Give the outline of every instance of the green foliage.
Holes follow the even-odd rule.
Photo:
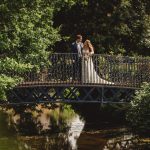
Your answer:
[[[19,75],[19,74],[30,70],[36,67],[37,66],[34,66],[29,63],[25,63],[17,62],[15,59],[7,57],[2,59],[1,58],[0,65],[0,100],[6,100],[6,96],[5,92],[11,89],[15,86],[24,79],[21,76],[11,76],[12,73],[17,73]]]
[[[6,91],[11,89],[11,88],[15,86],[20,82],[22,81],[22,79],[18,77],[17,76],[12,78],[7,76],[3,74],[1,74],[0,77],[0,100],[6,100],[6,96],[5,93]]]
[[[135,131],[141,133],[145,134],[150,135],[150,84],[146,83],[144,83],[141,90],[137,90],[135,96],[131,102],[131,107],[127,114],[127,119],[131,124],[131,125]]]
[[[31,70],[34,66],[29,63],[20,63],[16,61],[16,60],[12,58],[6,57],[5,59],[1,59],[0,64],[0,70],[2,73],[7,72],[11,71],[10,72],[13,70],[15,72],[23,72]]]
[[[62,39],[59,33],[60,29],[59,27],[55,28],[53,25],[53,14],[59,11],[64,6],[69,8],[77,2],[77,0],[55,0],[53,1],[47,0],[2,0],[0,2],[0,48],[0,73],[1,80],[0,85],[1,89],[0,94],[0,98],[5,97],[4,94],[6,87],[14,87],[18,82],[15,77],[10,77],[10,72],[17,72],[18,74],[24,72],[31,70],[33,68],[37,68],[44,64],[49,64],[49,55],[53,50],[54,44]]]
[[[9,56],[17,58],[25,59],[25,60],[30,62],[34,58],[42,60],[41,58],[45,58],[49,53],[47,52],[52,51],[55,42],[60,40],[61,38],[58,32],[59,32],[59,28],[54,28],[53,25],[53,15],[55,11],[56,13],[58,9],[64,6],[66,7],[74,5],[77,0],[57,0],[53,1],[45,0],[32,0],[34,1],[26,0],[19,1],[17,0],[12,0],[11,2],[8,0],[2,0],[0,3],[0,15],[1,19],[0,24],[1,22],[0,31],[0,53]]]
[[[54,6],[47,1],[36,0],[30,1],[27,0],[19,1],[14,0],[10,2],[9,0],[4,2],[0,5],[0,10],[2,18],[1,22],[1,24],[2,22],[0,39],[1,43],[0,52],[5,53],[7,53],[7,56],[14,55],[14,57],[19,57],[24,59],[29,62],[33,59],[45,58],[46,50],[48,47],[52,48],[52,47],[56,41],[60,40],[60,36],[58,33],[58,29],[53,28],[53,24],[52,17],[53,19]]]
[[[65,99],[70,93],[72,89],[73,91],[73,87],[69,88],[71,89],[66,88],[68,89],[65,89],[64,93],[63,94]],[[72,99],[76,99],[76,98],[72,93],[69,98]],[[76,96],[79,96],[80,94],[78,89],[75,93]]]
[[[63,104],[64,105],[60,105],[60,111],[59,111],[56,109],[55,109],[51,112],[51,116],[52,128],[58,129],[62,131],[63,130],[67,128],[68,128],[68,124],[71,119],[77,116],[76,115],[76,114],[72,108],[71,105]]]
[[[55,22],[56,27],[62,24],[61,33],[64,36],[70,36],[70,39],[67,44],[61,44],[61,50],[63,45],[64,47],[63,51],[66,51],[67,45],[71,45],[71,44],[75,39],[75,34],[82,34],[85,40],[86,38],[91,40],[94,46],[97,53],[108,53],[112,52],[115,54],[120,54],[118,53],[132,55],[136,53],[140,55],[150,55],[150,15],[149,11],[150,7],[150,1],[142,0],[134,1],[136,0],[111,0],[113,1],[105,0],[87,0],[87,5],[83,5],[83,4],[79,2],[70,9],[64,8],[57,14],[55,16]],[[60,52],[60,48],[58,45],[58,49]]]

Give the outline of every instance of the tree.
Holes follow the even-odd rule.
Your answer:
[[[135,96],[131,102],[131,107],[127,114],[127,119],[130,123],[130,124],[136,132],[141,133],[145,135],[150,135],[150,84],[146,83],[142,86],[142,89],[136,91],[136,95]]]
[[[76,0],[57,0],[53,1],[49,0],[9,0],[0,0],[0,19],[1,17],[0,24],[0,55],[1,59],[0,64],[0,88],[1,92],[0,94],[0,98],[4,98],[5,90],[9,87],[16,85],[16,82],[21,80],[16,80],[17,77],[16,76],[12,78],[10,75],[10,71],[16,72],[20,72],[25,71],[34,67],[48,62],[50,52],[53,52],[53,47],[56,41],[60,41],[61,37],[59,33],[59,28],[54,28],[53,23],[53,13],[59,11],[60,7],[66,6],[64,7],[69,7],[75,4]],[[16,65],[14,68],[14,64]]]
[[[143,55],[149,55],[150,53],[150,15],[149,11],[150,7],[150,2],[145,0],[111,0],[113,1],[105,0],[89,0],[86,6],[79,2],[70,9],[63,7],[60,12],[55,15],[54,23],[56,27],[62,25],[61,35],[70,37],[67,44],[70,45],[70,42],[74,40],[74,35],[81,33],[85,39],[87,38],[91,40],[95,48],[97,53],[109,53],[111,52],[115,54],[121,53],[127,55],[136,55],[134,54]],[[67,46],[63,49],[66,50]],[[60,47],[57,48],[60,49]]]

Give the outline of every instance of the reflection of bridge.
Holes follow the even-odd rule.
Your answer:
[[[10,103],[15,103],[50,102],[55,102],[59,101],[72,102],[128,102],[131,96],[134,92],[134,90],[140,88],[141,82],[150,82],[150,59],[141,57],[128,57],[118,56],[102,55],[96,54],[92,56],[94,65],[96,71],[103,80],[103,82],[95,83],[83,83],[79,76],[80,76],[79,70],[80,63],[78,58],[76,54],[52,54],[50,58],[51,65],[46,67],[42,67],[38,73],[34,69],[25,73],[18,75],[23,77],[24,81],[15,88],[9,92],[8,97]],[[110,81],[108,83],[104,81]],[[17,76],[16,72],[14,75]]]

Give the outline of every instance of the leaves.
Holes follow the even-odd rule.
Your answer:
[[[15,59],[6,57],[5,59],[1,59],[0,64],[0,71],[4,73],[6,71],[12,71],[12,70],[16,72],[24,72],[28,70],[31,70],[34,66],[28,63],[24,64],[25,63],[18,63]]]
[[[1,74],[0,77],[0,100],[6,100],[6,97],[5,92],[9,90],[15,86],[20,82],[23,80],[19,77],[12,77],[14,78],[10,77],[9,77],[3,74]]]
[[[58,11],[62,6],[70,7],[75,4],[77,0],[57,0],[53,1],[49,0],[19,0],[21,1],[15,0],[0,0],[0,19],[1,17],[0,24],[0,69],[0,99],[6,98],[5,91],[17,85],[20,80],[19,74],[34,69],[38,71],[41,65],[45,65],[45,66],[50,64],[49,60],[49,56],[53,49],[56,42],[61,40],[61,37],[59,33],[60,29],[59,27],[54,28],[53,23],[53,17],[54,13]],[[11,77],[12,72],[18,74],[18,77]]]
[[[76,34],[82,34],[84,39],[90,39],[95,47],[96,53],[110,53],[111,50],[116,54],[132,55],[136,53],[140,55],[150,55],[150,38],[149,34],[150,28],[150,18],[149,20],[150,15],[149,11],[150,9],[150,5],[149,1],[143,0],[133,1],[135,0],[117,0],[119,1],[114,0],[110,1],[106,0],[87,0],[87,5],[84,5],[79,2],[70,9],[62,8],[60,12],[54,16],[56,26],[62,25],[61,32],[62,36],[71,36],[67,44],[71,45],[71,42],[75,40],[74,38]],[[64,49],[66,52],[66,47],[64,45]],[[60,47],[58,47],[58,51],[60,51]],[[62,50],[62,45],[61,48]]]
[[[127,119],[131,124],[131,125],[134,129],[137,132],[148,135],[150,134],[149,130],[150,132],[150,84],[146,83],[144,83],[141,90],[137,90],[135,96],[131,102],[131,107],[127,114]]]

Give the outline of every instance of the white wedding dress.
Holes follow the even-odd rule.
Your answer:
[[[88,55],[93,55],[94,53],[95,52],[90,52],[89,49],[83,49],[82,65],[82,83],[93,83],[108,84],[113,84],[115,83],[111,82],[105,80],[101,78],[100,77],[96,71],[94,67],[93,61],[91,56]]]

